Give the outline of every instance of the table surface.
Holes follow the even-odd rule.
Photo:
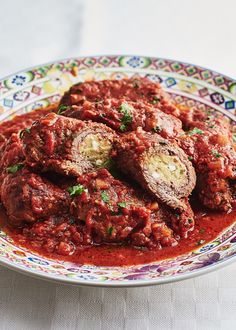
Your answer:
[[[0,0],[1,7],[0,16],[0,77],[27,67],[61,58],[93,54],[134,54],[173,58],[201,65],[235,77],[236,44],[234,40],[236,4],[234,0],[200,0],[192,2],[188,0],[145,0],[71,0],[68,7],[68,0],[43,0],[36,2],[29,0]],[[69,329],[104,329],[161,329],[202,330],[215,329],[230,330],[236,328],[236,263],[221,270],[193,279],[171,284],[145,288],[120,289],[93,288],[64,286],[31,278],[0,267],[0,329]]]

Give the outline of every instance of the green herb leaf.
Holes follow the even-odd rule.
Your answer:
[[[127,205],[126,202],[120,202],[116,204],[121,208],[126,208]]]
[[[73,186],[72,186],[67,189],[68,193],[69,191],[70,196],[78,196],[82,194],[82,193],[86,191],[86,190],[83,185],[79,185],[81,184]]]
[[[189,224],[193,223],[193,219],[189,218],[188,217],[188,222]]]
[[[106,191],[102,191],[101,193],[101,197],[104,203],[108,203],[109,201],[109,197]]]
[[[131,115],[133,108],[126,103],[122,103],[119,109],[119,110],[123,115],[123,117],[121,119],[122,125],[121,123],[120,129],[122,132],[126,131],[127,127],[127,125],[131,123],[133,119],[132,114]]]
[[[162,128],[161,127],[157,125],[157,126],[152,129],[154,131],[152,132],[158,133],[162,131]]]
[[[197,245],[201,245],[205,243],[205,240],[202,240],[202,239],[198,241],[197,244]]]
[[[200,234],[204,234],[205,233],[205,229],[204,228],[200,228],[199,231]]]
[[[195,127],[196,128],[194,128],[187,133],[189,135],[193,135],[198,134],[202,135],[204,132],[202,130]]]
[[[222,156],[217,150],[213,150],[211,151],[214,157],[215,156],[217,158],[223,157]]]
[[[188,158],[190,161],[194,159],[193,158],[192,156],[188,156]]]
[[[19,170],[23,168],[24,164],[20,163],[18,164],[16,164],[7,168],[7,172],[10,173],[14,174]]]
[[[66,111],[68,108],[68,106],[64,105],[60,105],[58,109],[57,115],[58,114],[59,115]]]
[[[108,227],[107,229],[107,233],[111,236],[114,229],[113,227]]]
[[[156,103],[160,102],[160,98],[158,96],[154,96],[152,101],[150,102],[153,104],[158,104]]]
[[[21,130],[19,135],[20,139],[22,139],[24,135],[25,132],[30,133],[31,129],[30,128],[26,128],[22,130]]]

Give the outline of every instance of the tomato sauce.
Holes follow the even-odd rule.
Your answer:
[[[50,252],[41,245],[30,239],[24,232],[22,228],[17,229],[9,226],[7,216],[2,205],[0,207],[0,223],[1,229],[5,231],[14,241],[16,245],[20,246],[26,249],[49,258],[68,261],[78,264],[90,264],[102,266],[118,266],[142,264],[169,258],[177,256],[197,249],[208,242],[213,240],[225,229],[234,223],[236,218],[236,210],[229,213],[217,213],[206,211],[194,206],[195,222],[195,229],[190,233],[188,238],[182,238],[177,246],[166,247],[162,249],[156,248],[151,249],[115,244],[105,244],[89,246],[78,246],[72,255],[68,255],[58,254],[54,252]],[[11,122],[7,122],[0,125],[0,136],[2,140],[7,139],[13,133],[28,127],[43,115],[47,113],[55,110],[56,106],[44,109],[40,109],[28,114],[14,118]],[[73,227],[68,227],[67,233]],[[63,223],[59,225],[64,226]]]

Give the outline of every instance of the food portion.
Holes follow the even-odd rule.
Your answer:
[[[82,121],[64,117],[51,113],[41,119],[33,124],[30,130],[24,132],[23,136],[24,152],[26,159],[26,163],[31,167],[41,169],[41,171],[54,171],[61,174],[78,176],[99,167],[108,161],[114,138],[116,134],[109,128],[102,124]]]
[[[160,201],[168,206],[181,212],[185,210],[186,206],[183,200],[184,197],[188,197],[191,193],[195,185],[196,179],[194,168],[184,152],[177,144],[164,139],[157,134],[146,133],[141,128],[136,131],[124,135],[116,140],[114,150],[115,158],[120,169],[125,173],[139,182],[142,187],[156,197]]]
[[[104,242],[123,242],[127,240],[132,244],[139,246],[148,246],[148,247],[177,245],[173,235],[173,231],[164,223],[162,211],[156,201],[149,198],[141,190],[135,190],[128,185],[116,179],[105,169],[102,169],[97,172],[91,172],[78,179],[78,185],[74,186],[74,189],[79,189],[81,193],[73,194],[73,200],[71,204],[71,211],[77,221],[83,221],[87,229],[86,235],[90,235],[92,241],[97,244]]]
[[[5,228],[19,244],[39,253],[80,263],[119,265],[135,264],[155,260],[191,250],[209,240],[232,221],[235,206],[236,188],[236,151],[230,123],[223,115],[193,109],[179,108],[172,104],[167,94],[161,89],[160,85],[145,78],[133,78],[120,80],[90,81],[74,85],[62,98],[59,105],[35,111],[0,124],[0,195],[1,201],[0,214],[4,214]],[[222,222],[215,227],[211,211],[221,212]]]

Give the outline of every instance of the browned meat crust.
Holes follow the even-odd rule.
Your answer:
[[[173,208],[182,211],[186,209],[186,205],[182,200],[182,198],[189,196],[195,186],[196,178],[194,169],[183,150],[176,144],[162,138],[158,135],[144,132],[141,128],[135,132],[129,133],[116,140],[115,145],[115,158],[120,169],[140,183],[143,188],[150,192],[162,202]]]
[[[55,214],[59,215],[68,211],[69,203],[69,194],[51,183],[47,180],[36,174],[30,172],[26,169],[22,169],[13,174],[10,173],[5,175],[1,187],[1,200],[5,208],[11,224],[15,226],[19,226],[26,222],[32,223],[40,219],[44,219]]]
[[[117,180],[112,177],[107,170],[102,169],[97,172],[91,172],[78,179],[79,183],[83,189],[79,196],[76,196],[72,202],[71,209],[76,218],[85,223],[86,229],[90,234],[91,238],[95,243],[108,242],[114,242],[131,241],[133,245],[153,247],[156,246],[168,246],[178,244],[174,238],[172,230],[168,228],[163,219],[163,214],[159,207],[158,203],[144,195],[144,194]]]
[[[34,124],[31,128],[30,132],[25,132],[23,137],[24,149],[27,164],[32,167],[38,168],[43,171],[52,170],[62,174],[77,176],[92,170],[108,160],[113,141],[115,134],[110,128],[102,124],[87,122],[61,116],[51,113]]]

